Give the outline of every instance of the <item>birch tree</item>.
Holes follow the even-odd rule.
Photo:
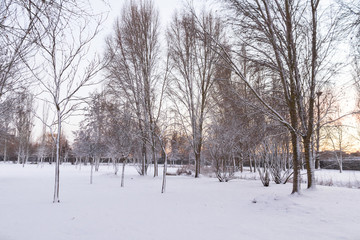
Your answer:
[[[101,16],[91,15],[90,9],[85,7],[90,3],[86,1],[76,2],[64,0],[59,0],[51,4],[43,13],[42,25],[37,28],[38,39],[37,43],[39,50],[37,54],[37,61],[41,64],[35,69],[31,66],[33,76],[35,77],[44,93],[42,99],[50,104],[50,112],[54,117],[52,122],[47,124],[56,146],[55,176],[54,193],[53,202],[60,202],[59,196],[60,176],[59,172],[60,160],[60,142],[62,131],[62,124],[74,111],[78,109],[80,102],[83,98],[79,92],[80,89],[93,84],[92,80],[102,67],[100,60],[88,56],[89,48],[91,42],[98,33],[101,20]],[[42,35],[42,28],[46,28],[46,34]]]

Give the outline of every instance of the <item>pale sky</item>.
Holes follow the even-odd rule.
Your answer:
[[[123,0],[105,0],[110,6],[105,5],[103,0],[96,0],[95,1],[91,1],[92,7],[96,13],[102,12],[107,13],[107,17],[101,27],[101,31],[98,35],[93,41],[91,45],[91,51],[102,55],[104,50],[105,44],[105,38],[110,35],[113,31],[113,26],[116,19],[120,14],[122,6],[125,1]],[[161,32],[164,32],[172,16],[176,9],[180,9],[186,4],[186,0],[154,0],[155,7],[159,9]],[[72,133],[73,131],[78,129],[78,124],[84,118],[81,116],[73,116],[63,124],[63,130],[68,140],[72,141],[74,137]],[[33,130],[32,137],[35,140],[41,136],[42,132],[42,124],[39,119],[35,119],[35,125]],[[81,89],[80,94],[84,96],[95,91],[100,92],[101,90],[101,85],[94,87]],[[43,104],[39,102],[35,105],[37,105],[37,115],[41,117],[42,115]],[[195,2],[203,4],[206,0],[198,0]],[[102,79],[103,75],[98,73],[97,79]],[[52,117],[50,115],[47,122],[51,122]]]
[[[94,40],[91,49],[102,55],[105,47],[105,38],[111,34],[112,34],[114,22],[119,15],[123,4],[127,0],[107,0],[110,6],[106,6],[102,0],[91,1],[92,6],[95,11],[102,12],[108,12],[108,16],[103,25],[102,26],[102,30],[98,36]],[[155,7],[159,9],[160,19],[161,31],[163,34],[176,9],[180,9],[190,1],[192,0],[154,0]],[[74,116],[63,125],[64,132],[69,140],[72,141],[74,137],[71,131],[77,130],[79,122],[82,120],[82,116]],[[349,91],[345,90],[345,99],[347,99],[342,106],[346,112],[350,111],[354,104],[354,97],[350,97],[355,95]],[[204,0],[193,0],[193,4],[198,8],[206,7],[207,8],[217,8],[208,1]],[[33,138],[35,141],[41,134],[41,124],[39,120],[36,120],[34,129]],[[99,92],[101,91],[101,85],[96,87],[81,89],[81,95],[87,95],[95,90]],[[349,118],[344,120],[347,124],[351,123],[355,124],[354,118]],[[42,111],[42,106],[38,103],[38,111]],[[103,75],[99,74],[98,77],[99,79],[103,78]],[[343,76],[338,78],[345,77]]]

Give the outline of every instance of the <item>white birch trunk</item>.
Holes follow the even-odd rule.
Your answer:
[[[121,187],[124,187],[124,175],[125,171],[126,159],[124,159],[123,162],[122,168],[121,183]]]
[[[164,150],[165,156],[164,166],[163,173],[163,177],[162,188],[161,193],[165,193],[166,189],[166,180],[167,164],[167,155]]]
[[[117,175],[118,171],[117,158],[113,158],[114,170],[114,174]]]
[[[55,172],[55,178],[54,193],[54,197],[53,202],[56,203],[56,202],[60,202],[59,195],[59,175],[60,157],[60,144],[61,126],[61,115],[59,107],[57,105],[57,111],[58,121],[57,125],[58,125],[56,140],[56,153]]]

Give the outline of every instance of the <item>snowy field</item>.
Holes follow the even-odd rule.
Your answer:
[[[340,175],[339,170],[323,169],[315,170],[315,180],[317,185],[328,186],[345,187],[352,188],[356,188],[360,189],[360,171],[344,171]],[[259,173],[250,172],[248,168],[244,168],[244,172],[240,173],[240,172],[236,173],[235,177],[241,179],[254,180],[260,180]],[[307,182],[306,169],[301,171],[302,178],[302,182],[305,183]]]
[[[140,177],[132,166],[126,169],[125,188],[120,188],[120,176],[114,176],[112,167],[101,166],[100,171],[95,173],[93,185],[89,184],[89,167],[76,168],[70,165],[61,166],[60,204],[52,204],[52,198],[54,179],[53,166],[47,164],[42,168],[35,165],[26,165],[24,169],[20,165],[0,164],[0,240],[148,240],[185,240],[277,239],[360,239],[360,188],[318,186],[316,190],[303,190],[301,195],[290,195],[292,184],[280,185],[271,184],[269,188],[264,188],[259,180],[254,181],[238,179],[223,184],[214,178],[202,177],[198,179],[184,176],[167,176],[167,193],[161,194],[161,177]],[[342,179],[355,173],[340,176],[336,171],[319,171],[318,176],[324,178]]]

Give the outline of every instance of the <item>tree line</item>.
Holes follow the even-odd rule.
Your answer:
[[[224,0],[216,5],[220,12],[205,8],[200,11],[189,4],[177,9],[165,30],[161,28],[159,12],[153,1],[146,0],[125,2],[113,26],[112,34],[105,39],[106,46],[102,55],[89,58],[89,45],[98,33],[104,15],[94,13],[81,2],[67,0],[27,2],[7,0],[1,3],[0,23],[2,52],[0,58],[2,148],[6,159],[9,142],[15,143],[19,162],[26,162],[34,113],[33,98],[42,100],[49,110],[36,117],[42,120],[44,130],[38,145],[38,154],[44,148],[47,135],[53,139],[56,170],[54,202],[59,201],[59,167],[61,160],[62,123],[86,103],[84,118],[75,134],[72,153],[78,162],[89,162],[96,172],[103,158],[113,163],[116,174],[121,161],[124,170],[126,162],[134,163],[140,175],[147,175],[149,166],[153,165],[153,177],[159,176],[159,162],[185,162],[193,166],[194,177],[199,177],[202,171],[213,170],[220,181],[230,181],[236,171],[242,171],[244,163],[260,174],[263,184],[267,186],[272,178],[277,184],[292,180],[294,193],[300,192],[301,169],[305,167],[308,189],[315,186],[314,170],[319,166],[320,145],[324,137],[334,148],[341,147],[342,136],[339,131],[343,115],[339,110],[334,80],[346,66],[344,59],[337,58],[342,43],[350,46],[355,88],[359,85],[358,76],[358,32],[360,7],[357,2],[328,2],[317,0],[302,1],[298,0],[273,1],[257,0]],[[101,72],[104,77],[101,91],[96,91],[88,98],[80,95],[79,90],[94,83],[95,76]],[[37,94],[29,93],[34,84],[43,90]],[[11,135],[16,136],[16,141],[8,141]],[[20,101],[15,109],[12,101]],[[348,43],[343,40],[351,37]]]

